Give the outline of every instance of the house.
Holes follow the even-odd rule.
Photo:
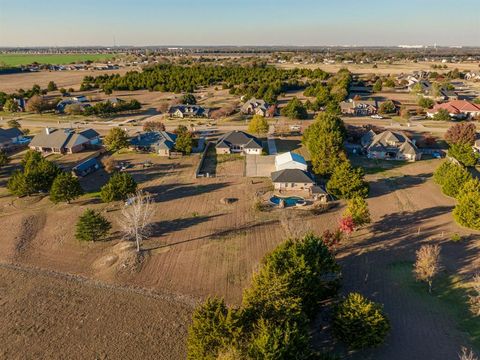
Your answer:
[[[198,105],[191,105],[181,104],[179,105],[171,106],[168,111],[169,117],[184,118],[193,118],[204,117],[208,118],[210,110],[202,107]]]
[[[242,105],[241,110],[240,110],[242,114],[249,115],[254,115],[269,116],[268,114],[268,110],[269,106],[264,100],[253,98],[251,98],[251,99],[247,101]]]
[[[71,129],[54,129],[46,128],[44,132],[37,135],[33,138],[29,145],[30,149],[46,153],[57,153],[59,154],[74,153],[80,152],[86,149],[100,145],[100,136],[94,129],[88,129],[77,132]]]
[[[367,153],[368,158],[388,160],[397,160],[416,161],[421,159],[421,153],[418,149],[413,141],[409,139],[407,135],[402,132],[388,131],[383,132],[375,135],[369,144],[365,139],[362,138],[362,143],[366,144],[364,147]],[[370,132],[365,135],[371,136]]]
[[[465,100],[455,100],[449,102],[435,105],[432,109],[427,111],[427,117],[433,118],[436,113],[441,109],[447,110],[451,117],[455,119],[465,119],[480,116],[480,105],[475,104]]]
[[[235,130],[226,134],[218,139],[216,146],[216,154],[229,154],[233,153],[252,154],[261,155],[263,148],[258,139],[255,137],[242,131]]]
[[[426,97],[441,101],[452,100],[458,100],[458,95],[455,91],[442,88],[438,88],[438,94],[434,94],[435,90],[434,86],[427,80],[418,80],[417,82],[413,82],[412,84],[408,86],[409,91],[412,91],[419,87],[417,94],[420,94]]]
[[[177,136],[176,134],[171,133],[164,131],[152,131],[150,132],[144,132],[139,134],[130,140],[130,146],[132,149],[149,152],[155,153],[161,156],[169,156],[174,149]]]
[[[21,144],[24,139],[23,138],[23,134],[21,130],[17,128],[8,128],[6,129],[0,128],[0,149],[3,150],[7,150]]]
[[[88,100],[86,96],[82,95],[77,95],[79,96],[75,96],[71,98],[72,101],[80,103],[88,102]]]
[[[275,167],[277,171],[288,169],[298,169],[303,171],[307,171],[307,164],[305,160],[301,155],[295,153],[289,152],[285,152],[287,153],[280,154],[275,157]]]
[[[77,177],[83,177],[98,170],[102,167],[101,163],[99,162],[97,158],[91,158],[75,166],[72,170]]]
[[[350,100],[348,101],[342,101],[340,104],[341,113],[345,115],[356,116],[368,116],[376,114],[378,111],[378,105],[377,101],[373,100],[367,100],[363,101],[363,100],[358,101],[354,100]]]
[[[60,101],[56,106],[56,111],[60,113],[63,113],[68,105],[78,105],[83,109],[92,105],[83,101],[80,101],[76,100],[80,97],[72,97],[74,98],[65,99]]]
[[[271,173],[271,178],[273,183],[276,190],[311,190],[315,183],[310,174],[305,171],[298,169],[285,169]]]

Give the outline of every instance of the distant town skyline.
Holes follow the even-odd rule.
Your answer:
[[[20,2],[0,0],[0,47],[69,46],[164,46],[168,45],[187,46],[227,45],[248,46],[396,46],[401,45],[480,46],[480,13],[478,9],[478,0],[420,0],[405,0],[401,2],[389,0],[345,0],[341,2],[305,0],[290,1],[284,0],[240,0],[236,1],[222,0],[187,1],[145,0],[85,0],[81,2],[52,0],[46,2],[27,0]]]

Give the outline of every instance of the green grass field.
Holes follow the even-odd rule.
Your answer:
[[[458,275],[452,275],[443,273],[434,279],[432,294],[429,294],[425,283],[416,282],[412,274],[413,263],[408,262],[399,262],[391,264],[389,268],[390,274],[396,282],[400,283],[404,289],[414,296],[421,298],[431,309],[440,313],[447,313],[456,321],[458,328],[468,334],[473,345],[478,351],[480,348],[480,318],[472,315],[469,310],[468,305],[468,295],[470,290]]]
[[[88,60],[93,61],[102,61],[109,60],[115,56],[112,54],[37,54],[39,55],[31,54],[0,54],[0,66],[10,66],[8,67],[26,65],[36,62],[42,64],[67,64],[79,62],[84,62]]]

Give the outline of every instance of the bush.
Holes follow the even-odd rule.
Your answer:
[[[381,305],[373,302],[365,298],[360,294],[356,293],[350,293],[344,301],[336,308],[332,325],[334,334],[337,338],[347,344],[350,349],[360,349],[378,346],[382,344],[390,329],[389,320],[383,312]]]
[[[77,198],[83,194],[83,190],[78,179],[69,172],[63,172],[57,176],[53,182],[52,186],[50,190],[50,200],[55,203],[64,202],[70,203],[70,201]]]
[[[121,200],[125,200],[131,194],[135,193],[137,186],[136,182],[131,175],[125,172],[120,173],[114,173],[109,180],[109,182],[102,187],[100,192],[100,196],[103,202],[109,202]]]
[[[110,222],[99,213],[91,209],[87,209],[80,217],[76,225],[76,231],[75,235],[78,240],[85,241],[96,241],[101,240],[107,235],[111,228]]]

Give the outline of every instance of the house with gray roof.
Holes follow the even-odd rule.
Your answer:
[[[254,97],[244,103],[241,108],[241,113],[247,115],[255,115],[268,116],[268,112],[269,104],[263,100],[261,99],[256,99]]]
[[[341,113],[345,115],[356,116],[370,116],[376,114],[378,111],[379,105],[377,101],[373,100],[351,100],[347,101],[342,101],[340,104]]]
[[[371,137],[371,141],[367,143],[366,138],[362,138],[362,144],[366,150],[368,158],[376,159],[393,160],[416,161],[421,159],[421,153],[413,141],[403,132],[389,131],[389,130],[372,136],[372,131],[366,134]]]
[[[148,152],[155,153],[161,156],[169,156],[174,151],[175,143],[177,138],[176,134],[163,131],[152,131],[150,132],[143,132],[134,137],[130,141],[130,148],[136,150]]]
[[[218,139],[216,146],[216,154],[229,154],[236,153],[257,155],[261,155],[263,148],[258,139],[252,135],[249,134],[242,131],[234,130],[224,135]]]
[[[315,182],[312,177],[308,172],[298,169],[285,169],[277,171],[271,173],[271,179],[274,186],[275,190],[288,190],[290,191],[295,190],[299,191],[302,190],[306,190],[311,191],[311,190],[315,184]]]
[[[6,129],[0,128],[0,150],[7,150],[14,147],[22,142],[23,138],[23,133],[20,129],[16,128],[8,128]]]
[[[92,147],[98,146],[100,143],[100,135],[94,129],[87,129],[77,132],[71,129],[56,129],[46,128],[45,131],[35,136],[29,144],[30,149],[46,153],[56,153],[61,154],[76,153]]]
[[[169,117],[184,118],[208,118],[209,116],[210,110],[198,105],[193,105],[181,104],[179,105],[171,106],[168,111]]]

